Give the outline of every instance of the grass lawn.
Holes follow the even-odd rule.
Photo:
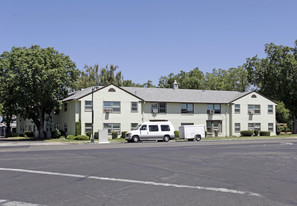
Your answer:
[[[201,141],[209,141],[228,140],[250,140],[273,139],[282,139],[297,138],[297,134],[290,134],[292,135],[288,135],[268,136],[262,136],[242,137],[207,137],[202,139]],[[80,140],[60,139],[45,139],[44,142],[56,142],[75,143],[90,143],[90,140]],[[28,137],[7,137],[9,138],[4,138],[11,141],[41,141],[43,140],[39,140]],[[109,139],[110,143],[122,143],[127,141],[123,138],[118,138],[116,139]],[[176,139],[178,141],[186,141],[188,140]],[[95,139],[95,142],[98,142],[98,139]],[[173,141],[175,140],[170,140]]]

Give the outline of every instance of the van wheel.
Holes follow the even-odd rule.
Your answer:
[[[133,136],[132,140],[133,138],[133,142],[137,143],[138,141],[139,143],[139,137],[137,136]]]
[[[168,142],[170,139],[170,137],[166,135],[167,136],[164,136],[163,140],[164,142]]]
[[[200,141],[201,139],[201,135],[196,135],[195,139],[196,141]]]

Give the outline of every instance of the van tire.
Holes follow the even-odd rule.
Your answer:
[[[200,136],[199,134],[195,136],[195,140],[198,141],[202,140],[201,139],[201,134]]]
[[[164,142],[168,142],[170,139],[171,138],[167,135],[165,135],[163,139]]]
[[[133,136],[132,139],[134,143],[135,141],[135,143],[139,142],[139,137],[137,136]]]

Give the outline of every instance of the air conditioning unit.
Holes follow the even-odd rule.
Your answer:
[[[207,110],[207,113],[210,114],[214,114],[215,112],[215,110]]]
[[[248,111],[249,116],[250,115],[254,115],[254,111]]]
[[[158,109],[153,109],[152,113],[155,114],[159,113],[158,112]]]
[[[104,109],[105,114],[106,113],[110,113],[111,111],[111,109]]]

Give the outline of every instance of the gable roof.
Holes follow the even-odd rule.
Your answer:
[[[249,92],[243,92],[243,93],[235,91],[230,91],[208,90],[182,89],[160,88],[152,88],[130,87],[121,87],[125,90],[141,98],[145,101],[150,102],[174,102],[178,103],[182,102],[189,103],[229,103],[236,99],[241,97],[247,94]]]

